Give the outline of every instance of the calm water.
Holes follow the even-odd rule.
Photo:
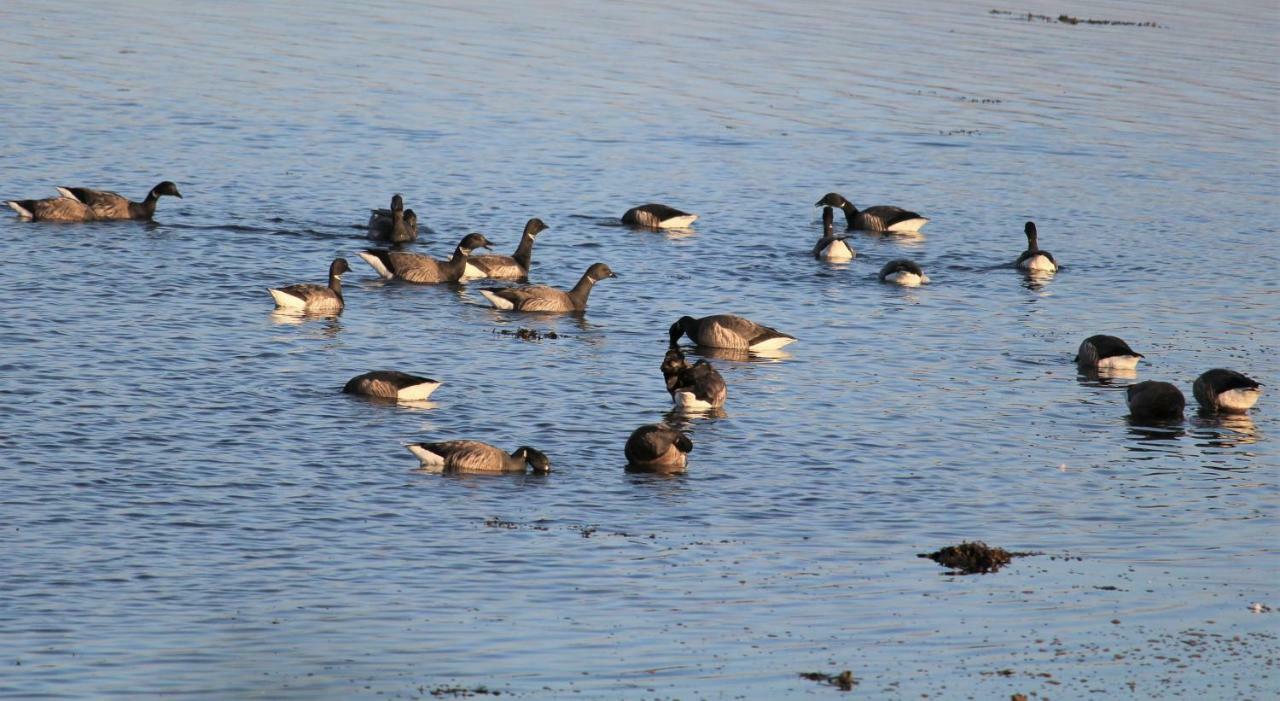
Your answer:
[[[1250,612],[1253,601],[1277,606],[1277,482],[1280,386],[1278,27],[1275,3],[1024,3],[999,9],[1161,23],[1162,28],[1049,24],[990,14],[991,3],[792,5],[556,2],[498,7],[323,3],[285,10],[252,3],[8,2],[1,5],[0,198],[50,196],[55,185],[97,185],[140,197],[160,179],[176,180],[186,199],[162,199],[156,224],[38,225],[0,216],[0,527],[0,697],[412,699],[446,687],[484,687],[531,699],[839,697],[798,672],[853,670],[859,698],[1157,697],[1268,698],[1278,694],[1279,614]],[[473,288],[384,284],[353,254],[365,245],[357,223],[399,191],[433,231],[415,248],[442,256],[476,229],[510,250],[529,216],[551,224],[535,246],[535,281],[570,286],[591,262],[607,261],[622,277],[599,284],[586,317],[528,318],[491,311]],[[689,423],[695,447],[688,476],[664,480],[623,474],[622,442],[670,408],[658,368],[675,317],[739,312],[800,337],[781,362],[716,361],[731,387],[726,417]],[[1117,333],[1149,356],[1138,377],[1189,384],[1205,368],[1233,366],[1268,385],[1260,405],[1244,420],[1189,419],[1179,430],[1151,431],[1127,423],[1122,386],[1080,379],[1070,361],[1081,338]],[[826,192],[913,208],[934,219],[917,240],[856,238],[853,264],[823,265],[807,255],[821,228],[813,202]],[[456,478],[419,474],[403,443],[463,437],[544,449],[557,469],[544,477]],[[342,317],[304,322],[273,316],[266,286],[322,279],[335,254],[353,260]],[[432,407],[386,407],[337,393],[350,375],[390,366],[442,379]],[[971,539],[1041,554],[992,575],[954,578],[915,554]],[[690,236],[632,232],[606,222],[644,201],[662,201],[702,215]],[[1029,217],[1066,270],[1037,287],[1010,269]],[[905,255],[922,262],[935,284],[910,292],[877,284],[879,265]],[[559,332],[561,339],[526,343],[495,332],[523,326]]]

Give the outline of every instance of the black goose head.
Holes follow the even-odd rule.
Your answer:
[[[156,197],[166,195],[182,198],[182,197],[175,183],[171,181],[163,181],[155,186],[150,193]]]
[[[1029,244],[1029,248],[1035,250],[1038,237],[1036,225],[1032,221],[1027,221],[1024,226],[1024,232]]]
[[[608,265],[604,263],[594,263],[586,272],[586,276],[593,281],[598,281],[607,278],[615,278],[619,276],[612,271]]]
[[[523,233],[524,236],[534,237],[541,232],[549,228],[540,218],[530,218],[526,224]]]
[[[392,212],[404,210],[403,197],[398,193],[392,196],[390,207]]]
[[[689,316],[683,316],[671,325],[669,332],[669,347],[676,347],[681,336],[695,328],[696,324],[696,320]]]
[[[329,274],[332,277],[341,277],[342,274],[351,270],[346,259],[341,257],[333,260],[330,267]]]
[[[416,213],[411,209],[405,209],[403,215],[403,220],[406,225],[411,228],[416,227],[417,221]]]
[[[477,233],[472,233],[464,237],[458,245],[458,248],[462,250],[469,255],[471,251],[480,248],[492,249],[492,244],[483,234]]]
[[[821,199],[815,203],[814,207],[822,207],[824,206],[838,208],[843,208],[848,202],[844,197],[836,193],[832,192],[827,194]]]
[[[546,473],[551,471],[551,464],[549,459],[545,454],[538,450],[527,446],[522,446],[517,449],[515,455],[525,460],[526,464],[530,466],[534,473]]]

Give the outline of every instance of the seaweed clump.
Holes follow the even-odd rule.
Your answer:
[[[497,333],[507,336],[513,336],[519,340],[530,341],[537,341],[545,339],[557,339],[560,337],[558,333],[554,331],[541,332],[535,329],[521,327],[513,331],[508,329],[495,330]]]
[[[918,557],[931,559],[941,565],[961,574],[978,574],[993,573],[1011,562],[1011,558],[1038,554],[1033,552],[1010,552],[998,547],[991,547],[980,541],[973,541],[945,547],[933,553],[919,553]]]
[[[798,674],[803,678],[821,683],[832,685],[843,691],[851,691],[858,682],[854,678],[851,670],[845,670],[835,675],[830,675],[820,672],[808,672]]]

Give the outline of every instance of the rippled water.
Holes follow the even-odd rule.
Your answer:
[[[995,6],[1017,12],[1157,22],[1161,28],[1058,24],[990,13],[985,3],[804,5],[552,2],[495,7],[322,3],[289,9],[248,4],[15,2],[2,5],[0,197],[52,196],[54,185],[97,185],[140,196],[159,179],[176,180],[186,198],[162,200],[155,224],[37,225],[0,217],[0,396],[0,697],[413,698],[480,686],[525,698],[781,698],[840,694],[797,674],[853,670],[861,698],[1107,697],[1265,698],[1276,694],[1277,615],[1249,611],[1253,601],[1277,606],[1277,396],[1280,344],[1276,18],[1274,3],[1101,3]],[[597,286],[585,317],[528,318],[489,310],[474,288],[383,283],[353,254],[365,245],[357,224],[399,191],[433,231],[415,249],[442,256],[473,229],[512,249],[527,217],[550,223],[534,249],[535,281],[568,286],[597,259],[621,274]],[[625,436],[670,408],[658,368],[675,317],[739,312],[800,337],[780,362],[716,360],[731,389],[726,417],[688,422],[696,446],[688,475],[667,480],[623,474]],[[1080,378],[1070,361],[1082,337],[1116,333],[1149,356],[1138,377],[1189,384],[1208,367],[1233,366],[1268,388],[1248,419],[1197,418],[1168,431],[1128,423],[1122,386]],[[901,204],[933,218],[919,239],[856,237],[852,264],[819,264],[807,255],[821,228],[814,200],[833,189],[862,204]],[[549,477],[443,477],[418,473],[403,443],[461,437],[542,448],[555,463]],[[335,254],[353,260],[342,317],[302,321],[272,314],[266,286],[322,279]],[[385,407],[338,394],[349,376],[390,366],[443,380],[429,407]],[[996,574],[957,578],[916,554],[969,539],[1040,553]],[[702,215],[691,236],[636,232],[608,224],[630,205],[662,200]],[[1028,218],[1066,269],[1041,286],[1010,270]],[[908,291],[876,283],[881,263],[905,255],[922,262],[934,284]],[[563,337],[527,343],[497,332],[524,325]]]

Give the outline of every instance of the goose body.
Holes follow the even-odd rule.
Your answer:
[[[1261,393],[1261,384],[1243,374],[1233,370],[1218,368],[1204,372],[1193,383],[1193,394],[1200,406],[1208,412],[1235,413],[1246,413],[1258,400]]]
[[[272,288],[268,290],[278,307],[293,310],[302,310],[316,312],[325,312],[342,311],[344,304],[341,287],[341,275],[350,269],[345,258],[336,258],[330,265],[328,286],[307,283],[295,284],[280,288]]]
[[[477,248],[490,248],[491,244],[482,234],[472,233],[463,238],[459,243],[451,259],[447,261],[441,261],[423,254],[402,251],[382,249],[367,249],[357,254],[364,260],[384,279],[399,279],[414,283],[429,284],[460,281],[464,272],[467,259],[471,252]]]
[[[1085,339],[1079,347],[1075,362],[1081,366],[1088,368],[1126,370],[1132,370],[1144,356],[1131,349],[1126,342],[1117,337],[1108,335],[1094,335]]]
[[[855,253],[847,237],[839,237],[834,234],[834,226],[833,222],[834,216],[832,207],[826,206],[823,210],[823,217],[824,233],[822,238],[818,241],[813,250],[813,255],[819,259],[840,261],[849,260],[855,257]]]
[[[628,461],[627,469],[631,471],[648,472],[683,472],[687,466],[687,455],[694,447],[689,438],[679,430],[662,424],[649,424],[637,428],[627,440],[624,451]]]
[[[34,221],[67,222],[78,222],[93,221],[97,219],[91,208],[78,200],[68,197],[57,197],[35,200],[18,200],[6,201],[7,205],[11,208],[23,219]]]
[[[930,280],[917,263],[908,259],[896,259],[885,264],[879,272],[879,281],[896,284],[907,287],[916,287],[922,284],[928,284]]]
[[[763,351],[776,350],[795,341],[794,337],[737,315],[724,314],[697,318],[686,316],[682,317],[671,326],[669,332],[670,345],[674,346],[682,335],[686,335],[698,345],[716,348]]]
[[[416,215],[412,209],[404,209],[403,199],[400,194],[395,194],[391,201],[390,209],[372,209],[367,227],[369,240],[386,241],[392,243],[405,243],[415,241],[418,235],[418,223]]]
[[[686,228],[698,219],[698,215],[685,212],[666,205],[655,203],[650,203],[627,210],[621,218],[623,224],[654,229],[667,228]]]
[[[546,455],[528,446],[519,447],[510,454],[490,444],[472,440],[456,440],[442,442],[409,444],[405,447],[419,459],[423,470],[439,472],[504,473],[518,472],[523,473],[528,465],[534,473],[545,473],[550,471],[550,462]]]
[[[840,208],[846,217],[847,230],[884,231],[906,233],[917,232],[931,220],[917,213],[894,206],[880,205],[860,210],[845,198],[837,193],[828,193],[814,205]]]
[[[501,288],[484,288],[479,291],[496,309],[526,312],[576,312],[585,310],[590,292],[595,283],[600,280],[617,276],[605,263],[595,263],[587,270],[573,289],[566,291],[547,286],[532,286]]]
[[[668,350],[661,367],[666,387],[669,392],[676,407],[683,411],[706,411],[722,407],[727,397],[727,386],[723,378],[707,360],[700,360],[694,365],[689,365],[679,348],[673,347]]]
[[[534,241],[537,235],[549,227],[538,218],[530,218],[526,224],[517,248],[512,256],[490,255],[472,256],[468,258],[462,280],[487,278],[491,279],[522,280],[526,278],[531,264],[531,257]]]
[[[1171,383],[1148,380],[1131,385],[1126,389],[1128,405],[1132,419],[1142,421],[1172,421],[1182,419],[1185,406],[1185,398],[1179,389]]]
[[[170,181],[162,181],[150,190],[147,196],[140,202],[135,202],[115,192],[78,187],[58,187],[57,189],[64,197],[76,200],[88,206],[93,211],[95,219],[106,220],[151,220],[154,216],[159,196],[182,197],[175,184]]]
[[[350,379],[342,389],[345,393],[404,401],[424,401],[441,385],[439,381],[429,378],[391,370],[368,372]]]
[[[1037,239],[1037,230],[1034,222],[1027,221],[1023,229],[1028,242],[1028,247],[1018,258],[1015,262],[1015,266],[1020,269],[1031,272],[1054,272],[1058,271],[1058,265],[1051,253],[1039,249]]]

